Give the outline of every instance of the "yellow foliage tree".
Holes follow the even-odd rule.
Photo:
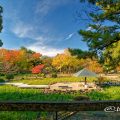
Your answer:
[[[74,72],[81,67],[82,61],[73,56],[65,54],[58,54],[57,56],[53,58],[52,64],[55,68],[61,72],[69,73]]]

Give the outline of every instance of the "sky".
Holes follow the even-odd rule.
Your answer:
[[[0,3],[4,10],[3,14],[3,29],[1,35],[0,33],[0,37],[4,43],[2,47],[8,49],[18,49],[22,46],[23,46],[34,51],[39,52],[44,55],[53,56],[54,56],[58,53],[62,53],[66,48],[78,48],[83,50],[87,50],[88,49],[86,43],[82,41],[82,37],[77,32],[81,29],[86,29],[87,25],[86,21],[80,20],[78,13],[83,11],[86,6],[85,5],[85,4],[79,2],[79,0],[1,0]]]

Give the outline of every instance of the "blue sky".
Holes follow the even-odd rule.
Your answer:
[[[9,49],[18,49],[22,46],[24,46],[37,52],[39,52],[43,54],[44,55],[53,56],[59,53],[63,52],[64,49],[69,47],[70,48],[79,48],[87,51],[87,47],[86,43],[82,42],[81,37],[78,33],[78,30],[82,29],[86,29],[87,26],[85,21],[82,21],[76,20],[77,16],[76,12],[78,11],[82,11],[85,6],[85,5],[79,2],[79,0],[1,0],[0,3],[4,9],[3,18],[3,27],[4,27],[0,36],[4,44],[3,47]]]

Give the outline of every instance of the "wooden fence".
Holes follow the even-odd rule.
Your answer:
[[[116,101],[112,100],[114,101],[80,101],[76,102],[78,101],[70,102],[40,102],[32,101],[34,102],[30,101],[31,102],[27,101],[0,101],[0,111],[52,111],[50,112],[55,111],[103,111],[105,107],[111,106],[120,107],[120,100]]]
[[[0,102],[0,111],[42,111],[51,112],[55,112],[56,114],[55,120],[59,120],[58,117],[58,111],[59,113],[63,111],[67,113],[68,111],[70,116],[73,113],[76,113],[74,112],[83,111],[104,111],[104,109],[111,106],[112,107],[108,110],[112,110],[112,108],[114,112],[118,109],[120,113],[120,100],[118,101],[80,101],[76,102],[78,101],[70,102],[40,102],[32,101],[34,102],[22,101],[6,101]],[[62,115],[63,117],[63,114]]]

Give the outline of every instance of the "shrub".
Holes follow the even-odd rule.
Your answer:
[[[14,75],[12,74],[7,74],[6,76],[7,77],[5,78],[9,80],[14,79]]]
[[[0,77],[0,82],[5,82],[5,80],[1,78]]]
[[[6,76],[2,73],[0,73],[0,76]]]
[[[51,77],[53,78],[57,78],[57,73],[55,72],[53,73],[52,73]]]
[[[99,84],[101,84],[110,80],[106,79],[108,78],[103,77],[99,77],[98,80]]]
[[[43,78],[47,77],[46,76],[44,73],[40,73],[36,76]]]
[[[73,99],[76,101],[89,100],[90,100],[88,96],[86,96],[80,95],[82,96],[77,96]]]

